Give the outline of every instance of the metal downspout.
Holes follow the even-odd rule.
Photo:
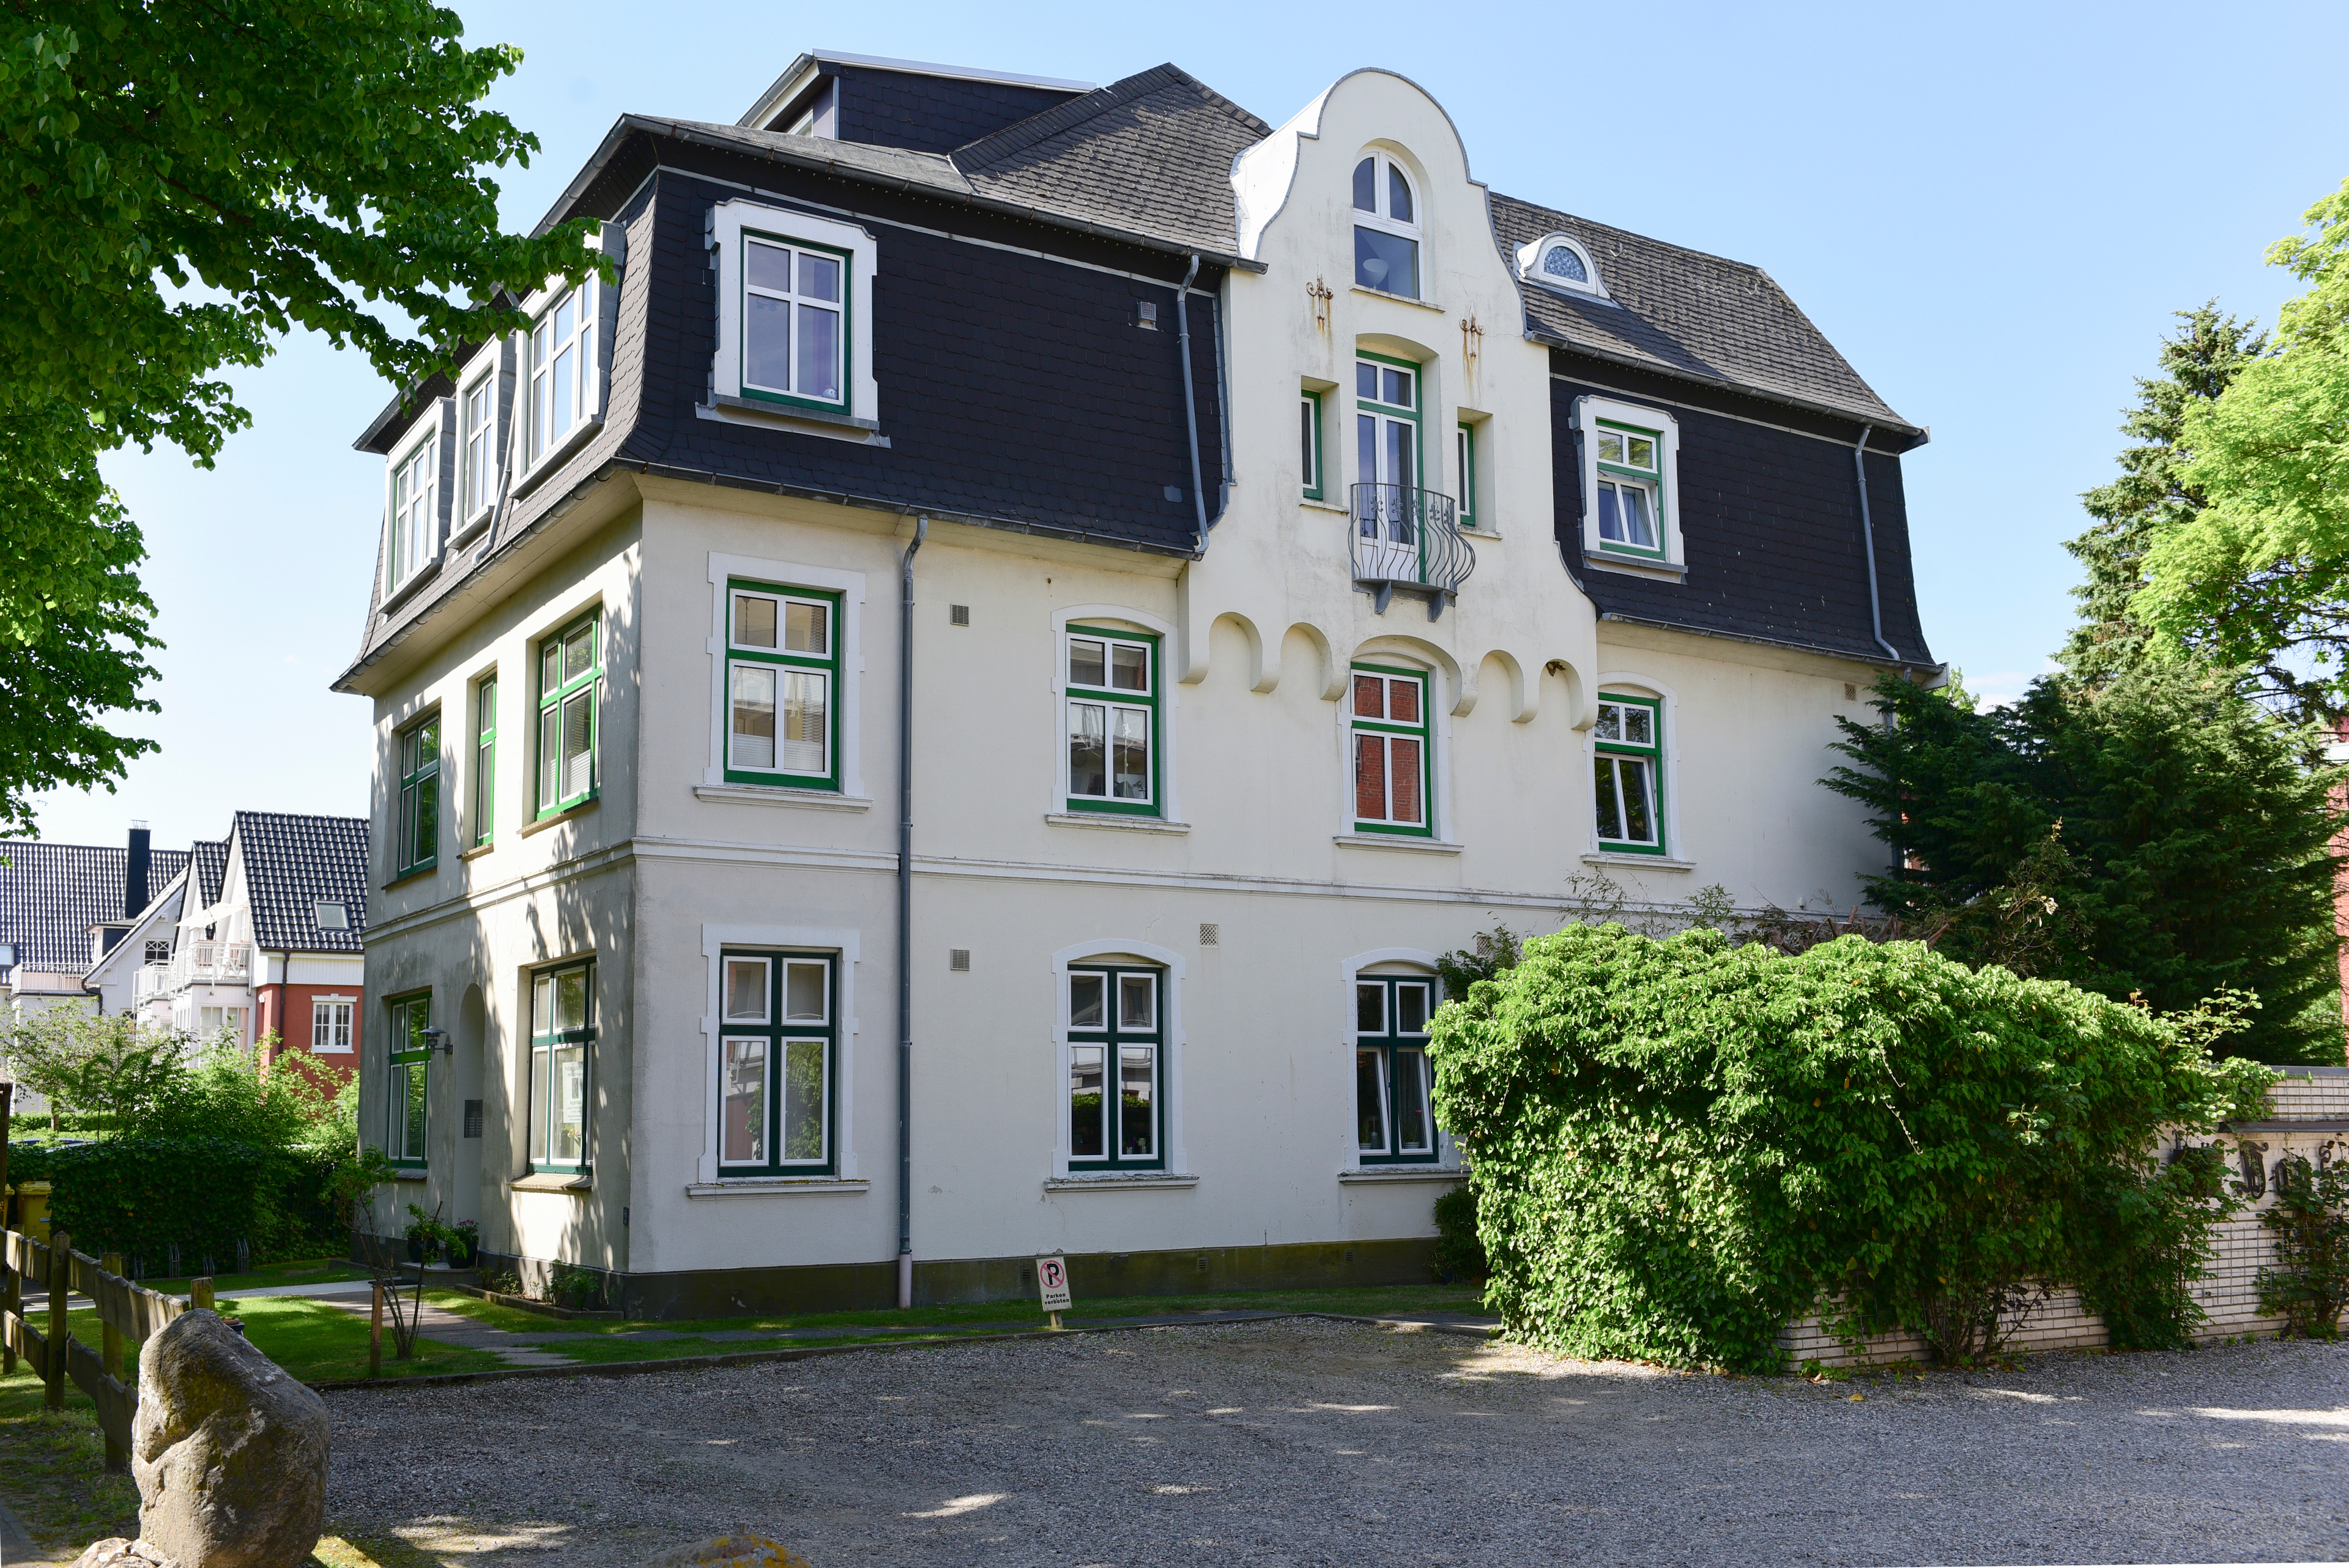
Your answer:
[[[897,1095],[899,1248],[897,1261],[897,1304],[902,1311],[913,1306],[913,1261],[910,1221],[912,1186],[910,1126],[912,1033],[911,932],[913,791],[912,720],[914,621],[914,558],[926,538],[927,518],[920,516],[901,564],[902,594],[900,652],[899,726],[900,767],[896,946],[898,1032]]]
[[[1185,407],[1191,485],[1196,521],[1196,549],[1201,555],[1205,554],[1208,527],[1201,480],[1201,471],[1187,311],[1187,296],[1201,263],[1200,255],[1192,254],[1185,277],[1177,288],[1178,335]]]
[[[1885,638],[1882,631],[1878,569],[1873,543],[1869,502],[1864,464],[1867,443],[1872,431],[1872,425],[1864,425],[1854,451],[1859,507],[1870,604],[1872,632],[1876,642],[1897,664],[1902,657]]]

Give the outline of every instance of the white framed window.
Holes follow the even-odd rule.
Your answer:
[[[1516,254],[1519,276],[1546,287],[1604,298],[1609,298],[1591,254],[1580,241],[1561,233],[1553,233],[1519,248]]]
[[[537,312],[528,337],[528,462],[533,466],[562,448],[578,428],[600,414],[600,369],[598,362],[600,280],[592,276],[561,292]]]
[[[1159,639],[1108,628],[1070,625],[1064,634],[1064,733],[1066,737],[1066,805],[1070,811],[1147,815],[1160,815]]]
[[[840,593],[736,578],[728,583],[726,780],[836,791],[840,784],[837,757]]]
[[[1355,266],[1354,280],[1357,286],[1415,299],[1420,297],[1422,230],[1418,197],[1411,176],[1400,162],[1385,151],[1373,150],[1361,156],[1352,173]]]
[[[1325,500],[1322,398],[1319,392],[1307,389],[1300,391],[1300,452],[1303,499]]]
[[[354,999],[340,997],[321,997],[313,1000],[311,1050],[313,1054],[347,1054],[353,1051]]]
[[[440,442],[437,426],[393,462],[391,476],[391,518],[388,588],[398,590],[437,557],[440,545],[439,519]]]
[[[1577,400],[1574,421],[1579,452],[1584,517],[1583,542],[1586,559],[1634,568],[1663,568],[1677,572],[1684,558],[1679,520],[1677,472],[1678,421],[1665,410],[1586,396]]]
[[[707,241],[714,251],[719,279],[719,334],[710,387],[719,402],[782,415],[813,414],[870,427],[876,421],[878,396],[872,371],[872,283],[879,260],[876,241],[861,226],[738,199],[718,204],[711,216]]]
[[[171,943],[166,940],[151,940],[145,942],[144,947],[143,962],[150,965],[169,963],[171,954]],[[0,965],[13,961],[13,950],[7,955],[0,955]]]
[[[1609,692],[1600,694],[1598,721],[1593,729],[1595,830],[1602,852],[1662,856],[1666,853],[1663,789],[1663,703],[1652,696]]]
[[[493,363],[463,389],[460,400],[460,517],[469,521],[484,512],[494,499],[496,473],[496,435],[499,375]]]

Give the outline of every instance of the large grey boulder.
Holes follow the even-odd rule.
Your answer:
[[[252,1346],[215,1313],[199,1308],[181,1314],[144,1344],[140,1358],[140,1389],[132,1440],[132,1472],[140,1494],[140,1542],[185,1568],[295,1568],[307,1562],[323,1526],[328,1461],[328,1417],[320,1397]]]

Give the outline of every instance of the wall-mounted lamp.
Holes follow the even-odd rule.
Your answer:
[[[425,1047],[428,1054],[434,1052],[453,1055],[453,1044],[447,1030],[437,1026],[428,1026],[419,1032],[425,1041]]]

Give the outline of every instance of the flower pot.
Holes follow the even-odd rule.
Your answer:
[[[406,1257],[409,1262],[421,1264],[425,1260],[424,1243],[420,1237],[409,1237],[406,1241]]]

